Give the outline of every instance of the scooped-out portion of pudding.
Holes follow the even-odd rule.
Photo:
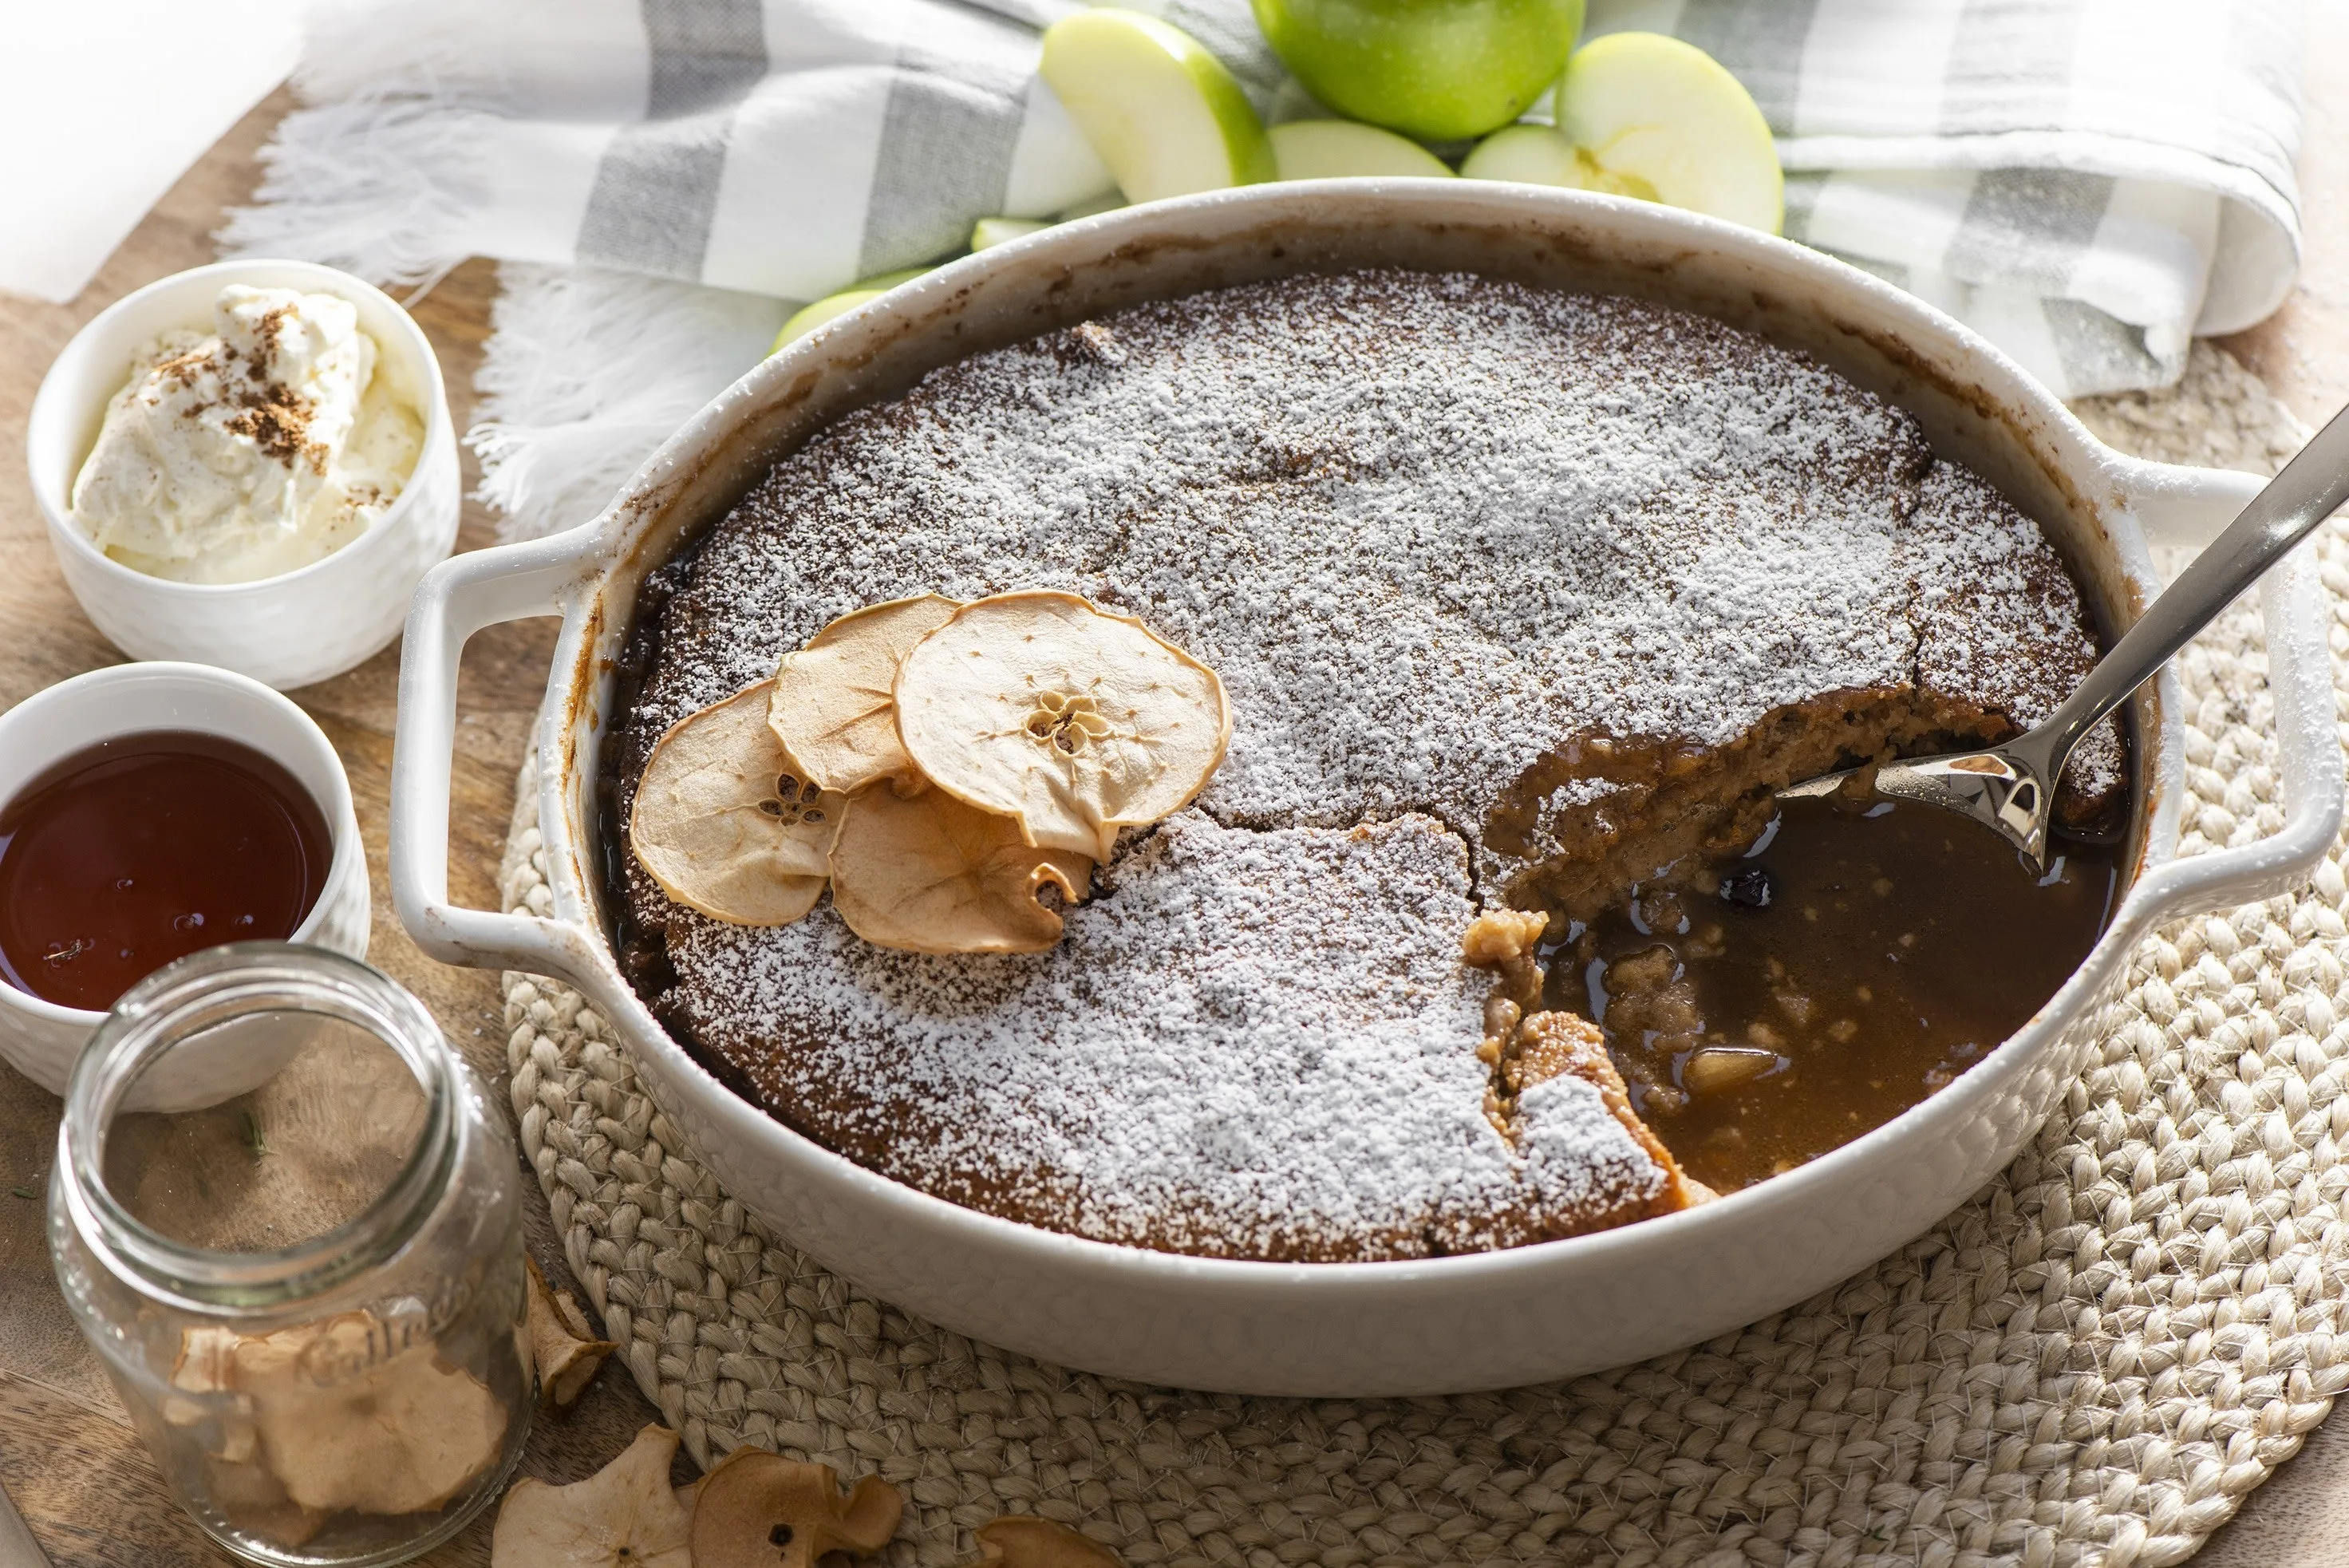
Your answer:
[[[624,843],[638,777],[672,725],[754,688],[841,616],[932,594],[961,605],[1032,588],[1083,597],[1213,669],[1229,700],[1229,748],[1188,805],[1118,836],[1072,899],[1055,877],[1056,939],[1038,951],[910,951],[859,938],[820,888],[820,846],[787,924],[734,924],[671,900],[636,860],[616,870],[621,962],[657,1018],[709,1068],[786,1124],[873,1170],[963,1206],[1100,1241],[1243,1260],[1391,1260],[1522,1245],[1651,1218],[1706,1197],[1642,1118],[1603,1033],[1545,990],[1542,956],[1664,866],[1741,848],[1768,818],[1772,790],[1838,766],[2003,739],[2045,716],[2094,662],[2100,644],[2075,582],[2037,526],[1973,473],[1935,456],[1911,418],[1817,363],[1708,319],[1649,304],[1456,275],[1374,271],[1274,280],[1143,306],[963,360],[822,431],[644,587],[624,663],[624,707],[603,766],[606,842]],[[2121,732],[2107,726],[2076,753],[2058,808],[2075,827],[2116,820],[2127,799]]]

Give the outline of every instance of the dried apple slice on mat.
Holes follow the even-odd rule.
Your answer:
[[[833,907],[855,935],[876,945],[930,953],[1029,952],[1050,948],[1061,936],[1062,917],[1041,899],[1049,887],[1066,903],[1081,902],[1089,889],[1092,863],[1080,854],[1030,846],[1012,819],[977,809],[934,788],[907,798],[885,786],[874,786],[850,799],[832,857]]]
[[[812,1568],[829,1552],[869,1555],[881,1550],[896,1532],[904,1503],[896,1490],[875,1476],[866,1476],[843,1495],[836,1473],[826,1464],[789,1461],[771,1452],[746,1448],[737,1449],[715,1466],[701,1484],[692,1516],[690,1538],[692,1568]]]
[[[568,1407],[592,1381],[605,1358],[619,1347],[595,1334],[569,1291],[554,1291],[534,1262],[526,1258],[529,1290],[525,1322],[532,1364],[539,1381],[542,1396],[556,1407]]]
[[[1228,700],[1216,673],[1132,618],[1107,614],[1074,594],[1031,589],[973,601],[919,643],[905,660],[895,689],[898,731],[917,769],[940,789],[986,812],[1011,817],[1033,845],[1107,859],[1120,827],[1154,823],[1189,803],[1224,756],[1232,726]]]
[[[679,722],[660,737],[645,766],[631,811],[628,837],[636,859],[672,900],[715,919],[744,926],[779,926],[801,919],[814,905],[825,886],[827,855],[843,802],[792,772],[768,721],[771,682],[762,681]]]
[[[1036,1517],[1006,1515],[978,1527],[975,1533],[983,1553],[969,1568],[1122,1568],[1122,1560],[1109,1549],[1067,1527]]]
[[[916,644],[954,617],[958,601],[931,595],[877,605],[840,617],[823,628],[800,650],[782,659],[772,684],[768,722],[795,771],[824,790],[849,794],[881,779],[912,775],[915,768],[897,734],[893,695],[900,667]]]
[[[668,1479],[679,1436],[667,1428],[647,1425],[623,1453],[591,1478],[561,1488],[527,1477],[514,1482],[502,1504],[492,1533],[492,1568],[692,1568],[689,1537],[693,1512],[691,1494],[672,1490]]]

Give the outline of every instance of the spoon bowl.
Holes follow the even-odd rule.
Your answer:
[[[1921,803],[1961,813],[2003,835],[2031,861],[2044,868],[2054,783],[2033,760],[2005,747],[1883,763],[1822,775],[1778,791],[1776,799],[1822,798],[1843,792]]]

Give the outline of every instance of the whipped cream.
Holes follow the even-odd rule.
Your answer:
[[[280,575],[316,562],[361,535],[394,502],[412,471],[423,439],[419,398],[358,322],[355,306],[333,295],[230,286],[217,298],[212,335],[187,328],[164,334],[140,350],[136,371],[109,403],[98,438],[71,493],[74,522],[110,557],[146,574],[189,582],[234,584]]]

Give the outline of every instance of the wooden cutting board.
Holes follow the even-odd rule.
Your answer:
[[[59,1107],[55,1098],[0,1065],[0,1477],[57,1568],[112,1564],[162,1568],[229,1562],[171,1502],[58,1296],[46,1251],[43,1202]],[[19,458],[29,405],[46,366],[77,329],[112,300],[158,276],[212,259],[211,230],[254,187],[256,151],[291,102],[282,92],[249,115],[165,196],[77,301],[59,307],[0,296],[0,710],[65,677],[122,659],[85,619],[58,576]],[[398,674],[396,648],[347,675],[293,694],[336,742],[351,777],[376,895],[371,961],[419,993],[481,1072],[502,1086],[505,1030],[495,974],[440,966],[409,941],[389,905],[384,827]],[[2301,287],[2276,318],[2228,344],[2313,423],[2349,399],[2349,76],[2313,72],[2303,181],[2309,250]],[[552,621],[493,627],[472,640],[462,666],[450,820],[451,890],[461,902],[492,907],[513,783],[553,652]],[[2203,1568],[2329,1568],[2349,1559],[2349,1407],[2344,1407],[2199,1556]],[[609,1366],[576,1407],[534,1427],[523,1472],[562,1483],[593,1472],[657,1414],[617,1366]],[[495,293],[494,267],[476,260],[409,305],[440,355],[459,428],[470,424],[471,385]],[[2312,62],[2349,60],[2349,0],[2315,0],[2307,57]],[[546,1209],[531,1188],[531,1251],[556,1283],[569,1282]],[[488,1563],[487,1518],[423,1561],[438,1566]],[[459,548],[493,542],[489,517],[469,504]]]

